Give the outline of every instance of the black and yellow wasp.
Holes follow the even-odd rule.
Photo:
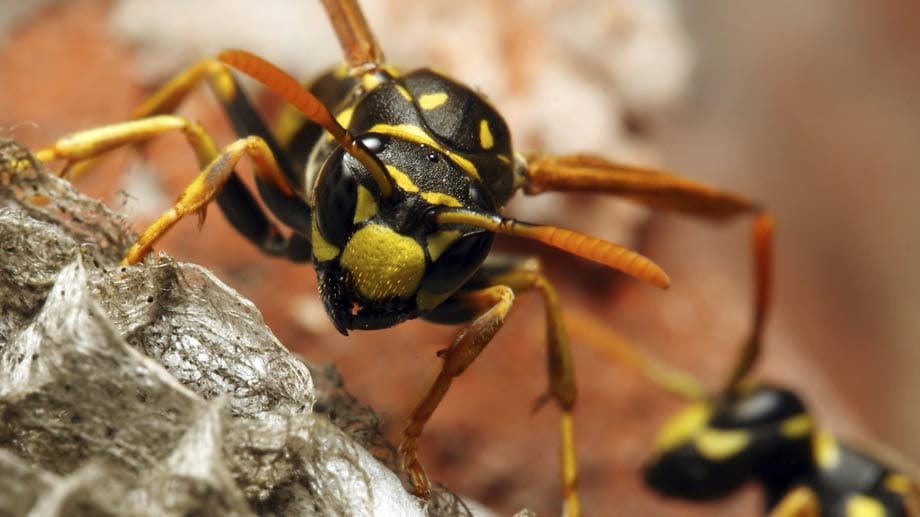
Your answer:
[[[801,398],[791,390],[756,381],[749,376],[761,352],[761,337],[769,302],[772,222],[768,216],[762,215],[756,220],[754,242],[756,271],[753,327],[728,381],[717,395],[707,397],[699,386],[680,373],[649,363],[638,368],[657,383],[693,401],[664,425],[656,441],[654,455],[645,468],[645,479],[648,486],[665,496],[697,501],[714,500],[732,493],[747,483],[757,483],[763,488],[766,513],[773,517],[881,517],[920,516],[920,492],[912,478],[885,465],[882,460],[839,441],[831,434],[819,428]]]
[[[43,161],[66,160],[62,173],[75,174],[104,152],[175,130],[183,133],[196,154],[201,171],[170,209],[145,230],[124,258],[125,265],[140,262],[168,229],[187,214],[202,214],[215,199],[233,227],[265,253],[315,265],[325,309],[339,332],[384,328],[415,317],[445,323],[468,323],[439,355],[444,360],[440,374],[412,411],[399,451],[416,494],[427,495],[430,485],[417,456],[418,441],[425,425],[457,376],[473,362],[504,322],[516,293],[535,289],[542,295],[546,311],[549,387],[541,401],[554,400],[561,409],[563,499],[567,514],[577,515],[576,468],[571,412],[576,398],[573,366],[556,290],[533,262],[494,260],[488,257],[495,233],[531,239],[601,263],[663,288],[670,284],[664,272],[647,258],[620,246],[562,228],[529,224],[502,216],[501,209],[515,192],[574,191],[602,192],[627,197],[651,207],[719,220],[758,210],[750,201],[661,172],[622,165],[589,155],[549,156],[514,152],[505,120],[484,98],[459,82],[428,69],[401,72],[386,62],[355,0],[322,0],[345,55],[345,64],[304,86],[274,66],[247,52],[232,50],[194,64],[168,82],[135,111],[131,121],[73,134],[38,152]],[[220,150],[203,127],[173,113],[191,89],[205,81],[219,99],[241,138]],[[292,106],[273,132],[250,104],[229,69],[235,68],[263,83]],[[286,232],[266,214],[233,169],[244,155],[251,160],[259,195]]]

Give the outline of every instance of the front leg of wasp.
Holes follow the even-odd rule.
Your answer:
[[[559,300],[555,290],[540,270],[538,261],[531,259],[522,261],[516,260],[506,264],[487,263],[469,283],[469,287],[455,294],[432,314],[432,319],[437,322],[439,310],[447,313],[476,315],[473,323],[461,331],[450,345],[438,354],[445,361],[436,380],[412,412],[400,449],[404,468],[412,479],[416,494],[423,495],[428,493],[428,480],[417,458],[418,439],[425,425],[446,393],[453,379],[462,373],[478,356],[503,324],[512,304],[514,294],[534,289],[540,292],[544,300],[548,357],[549,389],[537,401],[537,407],[550,400],[555,400],[562,412],[560,424],[561,440],[561,465],[565,516],[576,516],[580,513],[577,493],[577,474],[572,413],[576,397],[573,364]]]
[[[255,136],[239,139],[220,152],[207,132],[199,125],[184,118],[170,115],[158,115],[76,133],[59,140],[48,148],[38,151],[37,156],[44,161],[62,159],[71,164],[93,159],[110,150],[125,145],[135,144],[171,131],[182,131],[193,149],[203,170],[183,192],[173,206],[152,224],[126,254],[122,263],[133,264],[141,260],[150,250],[153,244],[184,216],[195,213],[203,220],[208,204],[214,200],[228,182],[236,178],[234,168],[243,155],[248,155],[252,161],[254,174],[263,181],[289,196],[295,195],[284,174],[280,169],[268,145],[259,137]],[[243,233],[269,253],[284,254],[287,243],[276,226],[263,217],[264,224],[249,224]]]

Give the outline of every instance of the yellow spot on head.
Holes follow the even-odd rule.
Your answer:
[[[658,452],[665,452],[680,446],[702,430],[711,413],[711,408],[703,403],[697,403],[686,408],[669,420],[661,429],[656,439],[655,448]]]
[[[351,120],[354,112],[354,106],[346,108],[339,112],[335,117],[336,120],[343,128],[348,129]],[[335,139],[332,134],[326,132],[325,137],[327,141],[331,141]]]
[[[418,192],[419,189],[408,175],[393,165],[387,164],[386,167],[387,171],[401,189],[407,192]]]
[[[697,448],[702,455],[706,458],[714,460],[721,460],[729,458],[737,454],[750,444],[751,436],[747,431],[739,430],[727,430],[705,429],[696,437],[695,442]]]
[[[448,95],[442,91],[437,93],[424,94],[419,97],[419,105],[422,109],[427,110],[434,109],[444,104],[448,99]]]
[[[339,248],[327,242],[322,236],[318,228],[317,221],[317,217],[312,217],[312,247],[314,256],[321,262],[327,262],[337,257],[340,252]]]
[[[445,155],[472,177],[476,179],[480,179],[477,169],[473,163],[464,157],[450,151],[437,142],[420,127],[406,124],[397,125],[383,124],[375,124],[370,130],[370,132],[380,133],[402,139],[407,141],[426,145],[435,149]]]
[[[345,128],[348,128],[354,112],[354,107],[349,107],[339,112],[336,116],[337,122]]]
[[[848,497],[846,505],[846,517],[883,517],[888,514],[880,501],[874,498],[867,496],[859,494]]]
[[[348,278],[362,295],[371,300],[384,300],[390,298],[407,298],[415,293],[425,270],[425,257],[423,248],[412,238],[399,234],[384,225],[370,224],[356,231],[349,240],[339,262],[347,272]]]
[[[358,223],[367,220],[374,216],[378,211],[378,207],[371,192],[367,188],[362,185],[358,185],[356,207],[353,222]]]
[[[807,435],[812,431],[814,427],[812,418],[807,414],[801,414],[789,418],[783,421],[780,425],[780,434],[787,439],[794,439],[801,438]]]
[[[451,207],[461,207],[462,205],[460,201],[454,197],[448,194],[440,192],[435,192],[423,192],[419,195],[430,204]]]
[[[494,141],[493,136],[489,127],[487,120],[483,119],[480,122],[480,131],[479,135],[481,147],[486,150],[490,149],[494,146]]]
[[[833,470],[839,463],[841,454],[837,440],[827,432],[818,432],[813,439],[813,447],[816,461],[821,468],[827,470]]]
[[[436,261],[447,247],[460,236],[460,232],[455,230],[444,230],[430,234],[427,239],[427,247],[432,261]]]

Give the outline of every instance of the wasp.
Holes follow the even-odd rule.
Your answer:
[[[768,215],[759,215],[754,226],[755,272],[755,306],[752,328],[727,381],[717,394],[708,397],[700,386],[683,374],[650,362],[635,361],[640,371],[657,384],[690,400],[690,404],[670,419],[661,429],[655,444],[655,453],[644,468],[645,484],[664,496],[696,501],[714,500],[732,493],[748,483],[757,483],[764,491],[765,513],[773,517],[895,517],[920,515],[920,491],[915,481],[903,472],[888,466],[879,454],[868,453],[839,440],[829,432],[819,427],[800,396],[790,389],[757,381],[749,375],[761,354],[762,338],[770,296],[772,221]]]
[[[182,132],[195,152],[201,171],[174,204],[142,233],[122,260],[127,266],[141,261],[164,234],[184,216],[198,214],[200,222],[214,200],[237,231],[266,254],[314,265],[325,310],[338,332],[386,328],[414,318],[465,326],[439,355],[443,363],[439,375],[412,410],[398,451],[414,494],[428,495],[430,483],[418,457],[418,443],[424,428],[456,377],[469,367],[503,325],[517,293],[537,291],[544,301],[549,387],[539,402],[554,401],[560,410],[562,498],[567,515],[579,514],[572,414],[576,399],[575,376],[559,299],[553,285],[533,261],[497,259],[490,252],[496,233],[534,240],[615,269],[662,288],[671,282],[660,266],[633,250],[564,228],[528,223],[504,216],[502,209],[516,192],[534,195],[549,191],[585,191],[622,196],[652,207],[719,221],[758,211],[756,203],[662,171],[629,166],[584,153],[559,156],[514,151],[508,126],[495,108],[481,95],[456,80],[429,69],[402,71],[389,64],[355,0],[322,0],[345,57],[343,65],[304,85],[267,61],[241,50],[229,50],[193,64],[167,82],[136,110],[129,121],[75,133],[37,152],[41,161],[64,160],[61,174],[75,176],[102,154],[116,147],[136,144],[168,132]],[[203,81],[214,92],[240,138],[220,149],[201,125],[173,113],[190,91]],[[290,105],[275,128],[270,128],[245,95],[232,71],[236,69],[262,83]],[[271,217],[234,169],[244,156],[251,161],[257,191]]]

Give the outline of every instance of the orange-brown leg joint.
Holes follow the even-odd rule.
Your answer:
[[[121,263],[128,265],[138,263],[151,249],[153,244],[160,238],[177,222],[183,217],[192,213],[198,213],[202,222],[208,204],[214,200],[220,190],[232,174],[235,166],[243,155],[248,155],[252,161],[254,173],[266,182],[275,186],[288,195],[294,195],[293,191],[286,181],[265,141],[258,137],[251,136],[236,141],[226,147],[223,153],[214,158],[181,194],[175,204],[146,229],[138,240],[129,250]]]
[[[470,325],[459,332],[449,347],[439,353],[443,360],[443,365],[436,379],[425,395],[411,413],[408,425],[403,432],[404,437],[399,449],[403,469],[410,476],[415,494],[426,498],[430,491],[430,484],[426,474],[418,459],[418,441],[426,424],[448,390],[453,379],[461,374],[478,356],[502,326],[513,303],[514,293],[509,287],[499,285],[458,295],[469,307],[481,309],[481,313]]]

